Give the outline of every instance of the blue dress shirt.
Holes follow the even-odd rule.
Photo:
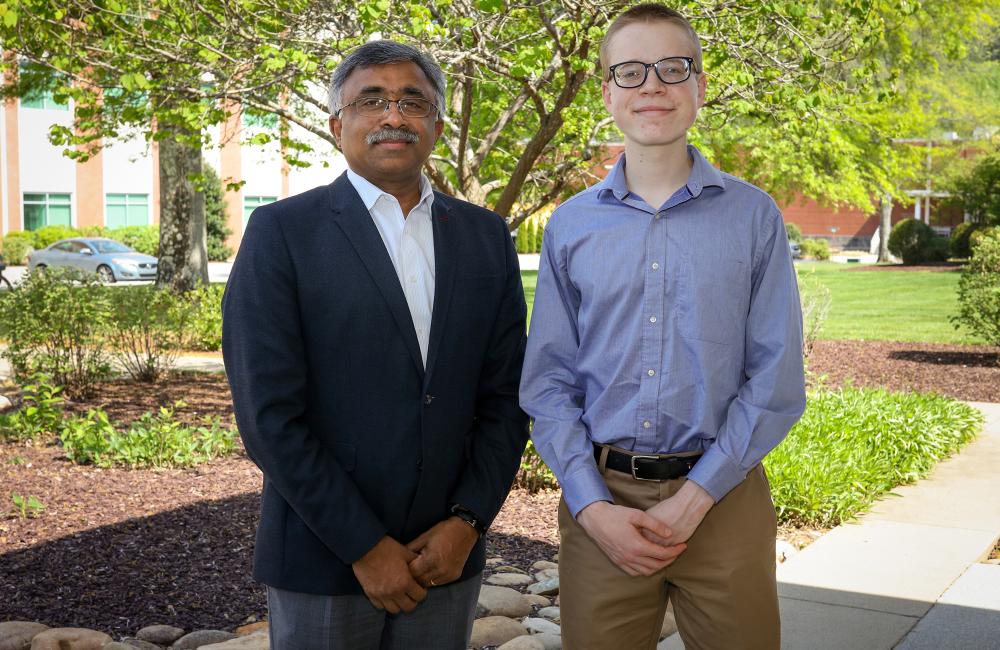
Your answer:
[[[613,501],[594,461],[593,441],[643,453],[704,452],[688,476],[718,501],[742,480],[786,435],[805,409],[801,311],[796,279],[781,215],[774,201],[764,191],[712,167],[694,147],[688,147],[693,166],[687,183],[656,210],[627,189],[624,154],[604,180],[557,207],[545,231],[521,389],[521,407],[534,418],[533,440],[541,457],[556,474],[572,515],[598,500]]]

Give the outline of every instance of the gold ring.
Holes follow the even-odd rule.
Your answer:
[[[431,586],[436,586],[436,582],[432,579],[428,581]]]

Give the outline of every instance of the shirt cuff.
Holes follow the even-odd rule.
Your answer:
[[[731,460],[716,445],[712,445],[704,454],[688,474],[687,478],[706,490],[717,503],[730,491],[742,482],[747,477],[747,472]]]
[[[599,501],[607,501],[613,503],[613,498],[596,466],[588,466],[565,478],[562,483],[563,497],[571,514],[575,518],[581,510],[592,503]]]

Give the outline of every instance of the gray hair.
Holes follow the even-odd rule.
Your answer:
[[[432,85],[439,116],[443,116],[446,110],[445,97],[446,82],[442,69],[430,56],[411,46],[388,40],[379,40],[366,43],[351,52],[334,70],[328,92],[328,106],[331,114],[336,114],[342,107],[342,89],[348,78],[356,69],[370,66],[409,62],[414,63],[422,70]]]

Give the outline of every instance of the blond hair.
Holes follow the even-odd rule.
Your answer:
[[[611,23],[601,43],[599,54],[599,61],[602,77],[606,79],[608,75],[608,68],[610,64],[607,59],[609,46],[614,35],[619,31],[629,25],[639,23],[668,22],[681,27],[690,38],[693,48],[693,71],[700,74],[703,70],[702,52],[699,38],[691,24],[681,13],[664,5],[653,3],[644,3],[632,7],[621,14]]]

